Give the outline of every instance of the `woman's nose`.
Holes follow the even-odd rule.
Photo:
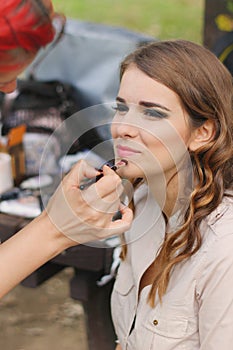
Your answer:
[[[125,121],[120,121],[122,122],[116,121],[118,122],[113,122],[112,128],[112,132],[117,136],[115,137],[128,138],[133,138],[137,136],[138,134],[138,128],[132,123]]]
[[[135,127],[130,124],[126,123],[121,123],[118,127],[118,132],[119,136],[124,137],[134,137],[136,136],[136,132]]]
[[[118,117],[116,116],[113,121],[112,126],[112,133],[115,137],[128,138],[133,138],[137,136],[139,131],[138,127],[135,122],[135,115],[132,115],[132,112],[128,111],[130,112],[126,113],[122,116]]]

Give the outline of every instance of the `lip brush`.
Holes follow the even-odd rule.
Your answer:
[[[88,180],[84,183],[79,186],[79,189],[82,190],[86,189],[87,188],[98,181],[100,179],[104,176],[103,173],[101,173],[95,177]],[[111,169],[114,171],[116,171],[122,167],[127,165],[129,161],[122,159],[115,165],[111,166]],[[102,171],[102,170],[103,169],[99,170]]]

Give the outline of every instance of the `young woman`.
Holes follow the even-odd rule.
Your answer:
[[[116,112],[112,126],[112,133],[117,159],[126,159],[129,164],[120,170],[120,175],[133,183],[135,190],[133,207],[135,217],[132,227],[124,236],[125,243],[122,250],[122,261],[119,268],[112,296],[112,315],[118,340],[117,350],[170,350],[175,349],[200,350],[231,349],[233,341],[233,252],[233,144],[232,77],[226,69],[210,51],[194,43],[180,40],[153,43],[138,49],[124,60],[121,66],[121,83],[116,102]]]
[[[96,191],[91,187],[85,190],[85,194],[79,190],[79,185],[83,178],[96,176],[98,172],[82,161],[73,168],[63,181],[50,201],[47,209],[27,226],[0,246],[0,298],[28,275],[40,266],[64,250],[76,244],[83,243],[123,232],[128,229],[132,220],[132,214],[130,210],[120,204],[119,195],[123,189],[120,178],[106,165],[103,170],[104,176],[96,185]],[[0,92],[10,92],[15,89],[17,77],[35,57],[39,49],[51,41],[54,36],[54,29],[52,23],[54,15],[53,8],[50,0],[1,0],[0,6]],[[120,210],[123,215],[122,219],[112,222],[113,213]]]

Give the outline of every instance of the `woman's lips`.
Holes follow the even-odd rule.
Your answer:
[[[141,152],[136,150],[129,147],[117,145],[119,146],[116,147],[118,156],[121,158],[133,156],[133,155],[141,153]]]

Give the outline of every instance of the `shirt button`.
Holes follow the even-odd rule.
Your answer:
[[[156,320],[153,320],[153,325],[157,326],[158,324],[158,320],[154,319]]]

